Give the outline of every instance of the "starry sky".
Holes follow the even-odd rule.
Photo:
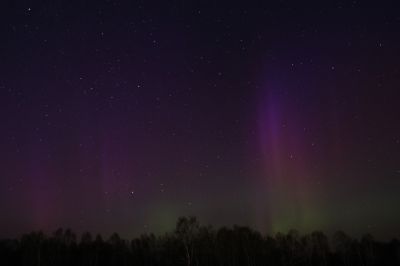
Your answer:
[[[100,1],[0,1],[0,123],[0,236],[8,237],[39,229],[50,233],[59,227],[69,227],[78,232],[88,231],[109,234],[115,231],[127,238],[148,232],[162,233],[172,229],[179,215],[196,215],[202,223],[216,226],[247,225],[269,234],[294,228],[304,232],[318,229],[328,232],[344,230],[353,235],[370,232],[379,238],[400,236],[400,168],[400,16],[395,2],[341,1],[306,3],[301,1]]]

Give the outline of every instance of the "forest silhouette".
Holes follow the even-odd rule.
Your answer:
[[[215,230],[210,226],[201,226],[195,217],[180,217],[177,222],[175,230],[160,236],[152,234],[145,234],[131,240],[122,239],[117,233],[112,234],[106,241],[101,235],[94,236],[88,232],[82,234],[80,238],[69,229],[58,229],[50,237],[40,231],[23,235],[20,239],[5,239],[0,241],[0,247],[1,265],[28,265],[32,266],[63,265],[99,266],[104,265],[144,265],[205,266],[209,265],[236,266],[277,265],[288,266],[303,265],[307,266],[320,265],[358,265],[362,266],[381,265],[400,265],[400,243],[397,238],[387,242],[376,241],[369,233],[358,239],[353,238],[341,231],[336,232],[330,240],[322,231],[315,231],[309,234],[301,235],[295,229],[285,233],[278,233],[274,236],[264,236],[258,232],[248,227],[238,226],[231,228],[223,227]]]

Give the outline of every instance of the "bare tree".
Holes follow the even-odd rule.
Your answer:
[[[193,261],[194,249],[194,244],[193,246],[194,239],[197,235],[199,233],[199,229],[200,227],[199,223],[195,217],[180,217],[177,222],[175,233],[180,241],[181,241],[184,247],[185,253],[186,262],[187,266],[191,266]]]

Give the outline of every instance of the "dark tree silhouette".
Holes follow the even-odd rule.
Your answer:
[[[182,217],[178,219],[174,232],[159,236],[146,234],[129,241],[123,239],[116,233],[112,234],[105,242],[100,234],[93,238],[90,232],[82,233],[79,243],[75,234],[69,229],[58,229],[51,236],[47,236],[42,232],[34,232],[24,235],[19,239],[6,239],[0,241],[0,259],[1,265],[36,266],[68,265],[89,266],[139,265],[144,266],[257,266],[265,265],[288,266],[351,266],[391,266],[400,265],[400,242],[396,239],[386,243],[377,241],[369,234],[364,235],[360,240],[352,238],[342,231],[336,232],[331,240],[322,232],[317,231],[304,235],[295,230],[270,236],[264,236],[248,227],[238,226],[231,228],[224,227],[216,230],[209,226],[201,226],[195,217]]]
[[[184,249],[184,252],[187,266],[191,266],[193,262],[194,250],[194,240],[197,236],[199,232],[200,225],[195,217],[180,217],[177,222],[175,233],[177,237],[183,245]]]

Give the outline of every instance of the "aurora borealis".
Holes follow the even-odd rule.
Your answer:
[[[53,231],[59,227],[110,234],[115,231],[129,238],[145,232],[161,233],[173,228],[178,215],[196,215],[202,223],[220,226],[238,224],[251,226],[267,234],[296,228],[301,231],[322,230],[328,232],[344,230],[354,235],[370,232],[380,238],[399,236],[400,212],[400,63],[400,20],[395,3],[370,4],[356,1],[334,1],[330,4],[320,2],[307,5],[298,1],[247,2],[223,1],[214,2],[164,1],[31,1],[2,1],[0,11],[0,84],[1,114],[0,236],[7,237],[35,230]]]

